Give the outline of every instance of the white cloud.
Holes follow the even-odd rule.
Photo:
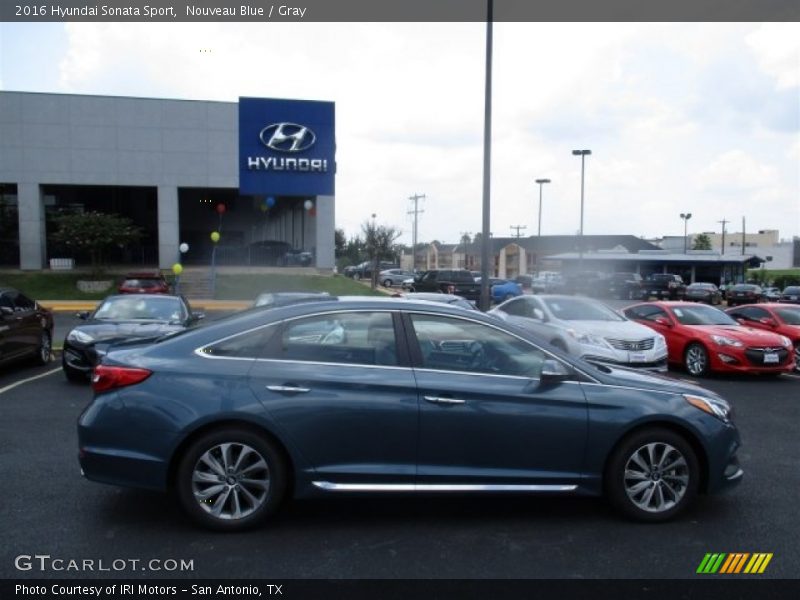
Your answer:
[[[780,90],[800,86],[800,23],[767,23],[760,26],[757,30],[746,37],[746,41],[756,56],[762,69],[775,79],[776,89]]]
[[[741,150],[731,150],[723,154],[700,171],[699,176],[701,185],[706,189],[713,190],[752,190],[766,187],[772,185],[776,180],[777,172],[776,168],[770,165],[760,163],[750,155]]]

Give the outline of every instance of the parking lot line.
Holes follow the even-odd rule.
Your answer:
[[[46,372],[14,383],[4,387],[0,389],[0,394],[15,388],[26,383],[42,378],[62,370],[61,367],[59,367]]]

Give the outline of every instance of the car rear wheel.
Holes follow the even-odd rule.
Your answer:
[[[42,365],[48,365],[51,359],[52,347],[50,335],[44,331],[41,334],[40,343],[36,355],[36,363]]]
[[[674,517],[692,503],[697,494],[699,479],[699,462],[691,445],[680,435],[670,430],[659,428],[650,428],[636,433],[625,439],[613,452],[607,465],[604,480],[606,495],[613,506],[628,517],[641,521],[652,522],[665,521]]]
[[[353,279],[357,281],[361,279],[361,274],[357,272],[353,274]]]
[[[684,360],[685,366],[688,372],[694,376],[699,377],[707,374],[709,370],[709,359],[708,352],[702,344],[696,342],[689,345],[686,350]]]
[[[280,452],[269,440],[253,432],[238,427],[209,432],[193,442],[180,459],[176,477],[176,487],[179,500],[184,509],[193,520],[208,528],[223,531],[236,531],[251,528],[260,524],[276,511],[285,493],[287,477],[285,464]]]
[[[383,281],[383,286],[388,288],[392,287],[392,281],[391,279],[387,279]]]

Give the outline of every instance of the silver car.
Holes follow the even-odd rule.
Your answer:
[[[527,295],[508,300],[489,312],[495,316],[541,335],[553,345],[570,354],[592,362],[605,363],[665,372],[667,368],[667,348],[664,336],[649,328],[629,320],[617,313],[602,302],[588,298],[558,295]]]
[[[390,269],[379,272],[378,282],[385,287],[391,287],[401,285],[404,281],[414,277],[414,273],[412,272],[400,269]]]

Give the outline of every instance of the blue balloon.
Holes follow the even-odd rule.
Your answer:
[[[273,207],[275,204],[276,203],[275,198],[270,196],[271,197],[267,197],[265,202],[268,207]]]

